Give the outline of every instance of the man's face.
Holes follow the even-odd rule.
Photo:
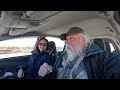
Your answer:
[[[77,47],[79,47],[83,49],[84,47],[85,49],[85,39],[82,35],[78,34],[68,34],[70,35],[66,35],[66,42],[68,51],[75,52],[77,52]]]

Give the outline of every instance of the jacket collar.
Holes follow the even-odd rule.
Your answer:
[[[103,52],[104,50],[99,47],[98,45],[94,44],[88,49],[86,49],[85,53],[86,53],[85,57],[86,57],[96,54]]]

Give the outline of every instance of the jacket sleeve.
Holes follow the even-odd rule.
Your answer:
[[[33,63],[34,59],[34,55],[31,55],[29,59],[28,60],[28,61],[24,67],[23,69],[25,74],[26,73],[24,77],[27,79],[33,79],[34,77],[34,72],[33,67],[34,61]],[[27,74],[27,75],[26,76],[26,74]]]
[[[24,64],[22,68],[23,70],[27,69],[28,66],[33,63],[33,55],[31,55],[28,60],[26,64],[25,65]]]
[[[23,69],[24,72],[25,70],[28,66],[30,63],[31,58],[32,60],[32,55],[31,55],[25,65],[20,65],[16,67],[17,71],[20,69]]]
[[[120,54],[118,53],[112,52],[114,53],[105,52],[100,54],[100,59],[101,57],[100,63],[104,65],[99,65],[102,66],[103,72],[107,80],[108,79],[120,79]]]
[[[46,64],[52,65],[52,56],[48,54],[44,56],[43,57],[42,59],[43,63],[48,63]]]
[[[52,65],[52,56],[48,54],[44,55],[41,59],[42,59],[42,63],[46,63],[50,65]],[[51,72],[49,75],[48,73],[45,77],[41,77],[39,76],[35,78],[37,79],[53,79],[53,76]]]

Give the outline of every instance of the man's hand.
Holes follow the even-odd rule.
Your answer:
[[[38,73],[39,76],[43,77],[48,74],[51,73],[53,68],[51,67],[53,66],[46,64],[48,63],[43,63],[43,65],[41,65],[39,70]]]

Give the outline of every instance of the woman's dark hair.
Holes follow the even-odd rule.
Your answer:
[[[33,52],[36,54],[40,53],[40,51],[38,47],[38,45],[41,40],[45,40],[47,42],[47,46],[46,51],[49,47],[49,43],[47,39],[46,38],[42,38],[38,37],[35,45],[34,48]]]

